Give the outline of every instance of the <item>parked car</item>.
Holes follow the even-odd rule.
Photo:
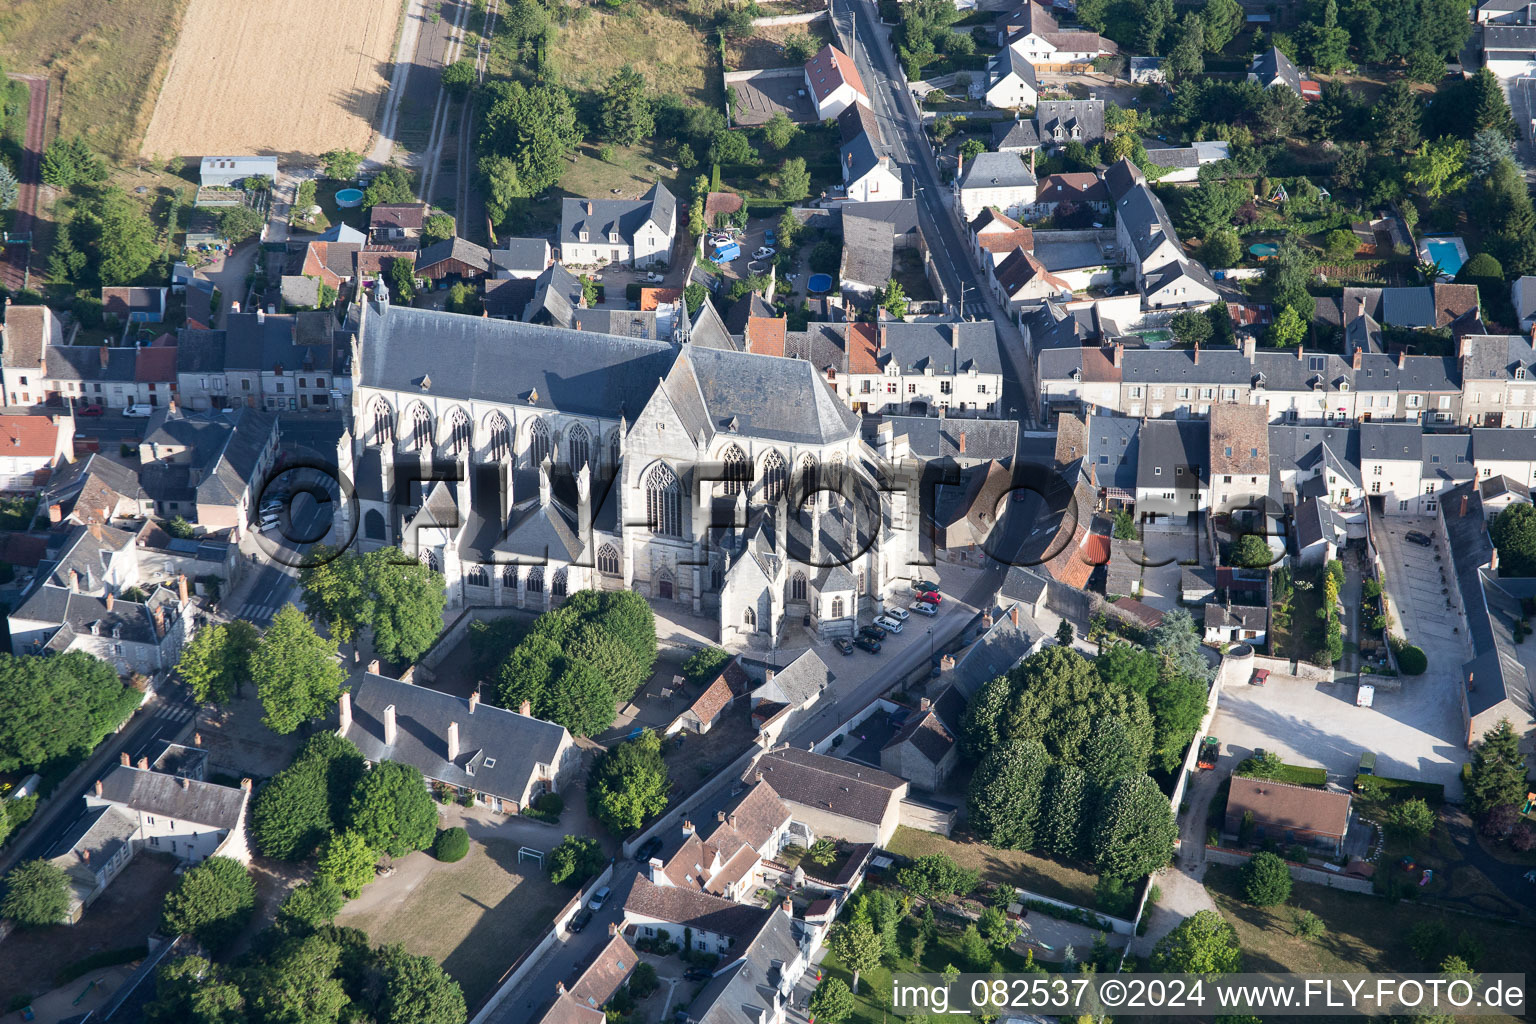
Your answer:
[[[765,230],[765,237],[764,239],[765,245],[771,247],[776,245],[776,240],[775,229],[771,227]]]
[[[753,259],[765,259],[774,256],[776,251],[773,247],[763,246],[753,252]]]
[[[884,614],[899,621],[904,621],[909,617],[909,613],[907,609],[899,607],[893,607],[886,610]]]
[[[923,594],[937,591],[940,586],[936,583],[919,579],[913,581],[911,585],[912,591],[917,594]]]
[[[580,933],[593,917],[593,912],[583,907],[571,921],[568,927],[568,931],[575,933]]]
[[[692,968],[685,972],[685,980],[692,981],[696,981],[705,979],[711,976],[711,972],[702,968]]]
[[[937,616],[937,609],[933,604],[920,600],[913,602],[910,606],[910,611],[927,616]]]
[[[611,892],[610,887],[604,886],[593,894],[588,903],[589,908],[594,911],[600,910],[608,898]]]
[[[881,649],[881,644],[879,640],[861,634],[853,642],[855,646],[870,653],[878,653]]]
[[[1410,531],[1405,534],[1405,539],[1411,543],[1421,546],[1428,547],[1432,547],[1434,542],[1432,538],[1426,534],[1418,531]]]
[[[877,617],[874,621],[877,626],[885,629],[890,632],[899,634],[903,630],[903,626],[902,622],[892,617],[885,615]]]
[[[942,596],[936,591],[925,593],[918,595],[918,601],[932,605],[938,605],[942,603]]]
[[[846,638],[839,637],[833,640],[834,647],[843,655],[851,655],[853,648],[853,643]]]
[[[123,416],[129,418],[149,418],[154,413],[154,407],[147,404],[131,404],[124,409]]]
[[[659,837],[652,837],[637,850],[634,858],[641,863],[646,863],[661,850],[664,841]]]
[[[664,277],[662,274],[654,272],[648,272],[645,276],[646,283],[659,284],[664,281]]]
[[[74,414],[78,417],[98,417],[103,415],[103,407],[99,404],[92,403],[79,407]]]
[[[888,635],[887,631],[878,625],[871,624],[861,627],[859,631],[859,635],[871,637],[873,639],[883,641]]]
[[[1267,669],[1255,669],[1250,679],[1250,685],[1261,686],[1266,685],[1271,670]]]

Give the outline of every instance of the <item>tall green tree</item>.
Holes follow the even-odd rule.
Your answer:
[[[1206,50],[1213,53],[1221,53],[1233,39],[1244,25],[1245,16],[1241,5],[1235,0],[1206,0],[1201,12],[1201,19]]]
[[[252,1019],[276,1024],[336,1024],[350,1001],[343,985],[337,974],[342,962],[343,947],[328,934],[317,933],[283,940],[267,957],[262,969],[247,976],[243,986]]]
[[[303,934],[331,924],[346,902],[346,897],[334,883],[317,879],[295,887],[285,899],[278,911],[277,920],[278,927],[289,934]]]
[[[87,142],[79,136],[59,136],[49,143],[44,152],[40,165],[40,175],[44,183],[57,188],[69,188],[77,184],[90,184],[105,181],[109,173],[104,161],[91,150]]]
[[[550,852],[548,869],[550,881],[557,884],[568,883],[575,887],[579,887],[605,866],[608,860],[597,840],[589,836],[568,835]]]
[[[1204,61],[1205,45],[1202,19],[1198,13],[1191,12],[1185,14],[1178,28],[1175,41],[1164,63],[1164,69],[1169,78],[1180,79],[1200,74],[1204,71]]]
[[[1498,726],[1484,734],[1482,741],[1473,753],[1466,793],[1469,808],[1476,814],[1485,814],[1500,806],[1521,804],[1527,791],[1525,762],[1519,746],[1519,735],[1506,717],[1500,720]]]
[[[462,57],[442,69],[442,84],[449,92],[461,97],[468,94],[478,82],[475,62]]]
[[[890,316],[897,319],[904,318],[908,307],[908,299],[900,283],[893,278],[889,280],[879,296],[878,303],[879,307],[885,309]]]
[[[853,1014],[856,1008],[855,998],[846,984],[841,979],[829,976],[820,982],[809,998],[807,1008],[817,1021],[827,1024],[841,1024]]]
[[[366,772],[357,787],[351,806],[350,825],[371,848],[400,858],[413,851],[424,850],[431,845],[437,831],[437,810],[420,771],[411,765],[384,759]]]
[[[363,205],[370,208],[377,205],[386,204],[411,203],[415,201],[414,181],[411,173],[398,165],[392,164],[379,168],[364,192]]]
[[[838,925],[831,936],[830,945],[831,951],[852,973],[852,992],[857,993],[860,974],[878,968],[884,955],[885,945],[868,920],[862,917],[856,916],[850,920]]]
[[[1435,199],[1461,191],[1469,181],[1464,166],[1468,151],[1468,144],[1464,139],[1442,138],[1423,145],[1419,152],[1408,160],[1405,177],[1410,183],[1420,186],[1428,198]]]
[[[1494,518],[1490,526],[1490,534],[1499,556],[1501,573],[1509,576],[1522,577],[1536,575],[1536,507],[1522,503],[1514,503],[1499,512]]]
[[[378,965],[383,977],[383,992],[378,1013],[375,1018],[379,1024],[463,1024],[467,1017],[466,1003],[460,986],[432,957],[411,955],[400,943],[381,948],[378,954]]]
[[[1183,921],[1155,945],[1151,961],[1155,970],[1179,973],[1191,973],[1204,975],[1234,973],[1242,969],[1242,956],[1234,929],[1216,910],[1201,910]]]
[[[8,872],[4,880],[4,895],[0,899],[0,918],[8,919],[23,927],[43,927],[60,923],[68,912],[70,904],[68,878],[60,867],[50,861],[37,859],[20,863]]]
[[[321,157],[322,166],[327,177],[334,180],[349,181],[356,178],[362,162],[362,155],[349,150],[339,149],[326,152]]]
[[[188,686],[199,703],[227,704],[237,695],[244,681],[250,677],[250,657],[261,640],[254,626],[243,620],[234,620],[227,624],[211,624],[200,629],[184,648],[177,665],[177,672]]]
[[[1087,851],[1084,836],[1085,817],[1089,804],[1090,787],[1086,773],[1077,765],[1052,765],[1047,775],[1045,798],[1042,803],[1042,818],[1038,831],[1038,847],[1058,856],[1073,860],[1084,859]]]
[[[654,116],[644,77],[633,66],[627,65],[614,73],[604,88],[601,110],[601,129],[605,138],[620,145],[631,146],[654,132]]]
[[[319,883],[332,885],[347,898],[357,898],[364,886],[374,880],[377,855],[360,832],[353,830],[332,833],[321,853],[317,864],[315,877]]]
[[[425,218],[422,229],[423,244],[430,244],[455,238],[457,232],[455,219],[452,215],[441,211],[434,211]]]
[[[1207,681],[1213,678],[1214,670],[1204,653],[1191,615],[1183,609],[1177,609],[1164,616],[1160,625],[1154,628],[1149,638],[1151,648],[1172,671]]]
[[[443,628],[442,613],[447,599],[443,575],[416,559],[407,557],[398,548],[382,548],[363,555],[363,578],[368,589],[364,618],[372,630],[375,649],[386,658],[397,663],[412,663],[431,646]]]
[[[97,277],[102,285],[129,285],[139,282],[162,252],[157,233],[141,206],[116,187],[105,187],[97,190],[77,206],[72,225],[77,243],[84,241]]]
[[[277,773],[257,794],[251,812],[251,834],[261,854],[283,860],[300,860],[309,856],[328,833],[343,828],[347,823],[352,795],[365,770],[362,755],[351,742],[327,730],[311,736],[290,765]]]
[[[1273,853],[1262,851],[1257,853],[1243,866],[1242,872],[1245,900],[1256,906],[1272,906],[1284,903],[1289,899],[1292,887],[1292,880],[1287,866],[1281,858]]]
[[[144,1019],[150,1024],[246,1024],[245,999],[237,984],[223,975],[218,967],[202,957],[194,955],[171,960],[160,968],[156,975],[155,999],[144,1006]]]
[[[1485,66],[1469,79],[1470,101],[1469,134],[1479,130],[1494,130],[1512,140],[1518,137],[1518,132],[1511,109],[1496,76]]]
[[[1348,54],[1350,36],[1349,31],[1339,25],[1337,0],[1325,0],[1320,20],[1305,27],[1302,39],[1308,59],[1314,67],[1326,74],[1332,74],[1349,63]]]
[[[1175,15],[1173,0],[1141,0],[1138,5],[1140,10],[1140,17],[1137,37],[1140,49],[1145,53],[1156,55],[1163,53],[1164,37],[1173,26]]]
[[[1050,646],[1032,655],[1009,674],[1015,685],[1015,695],[1003,733],[1006,738],[1031,738],[1041,740],[1053,759],[1079,764],[1088,738],[1111,716],[1124,719],[1128,736],[1141,759],[1146,757],[1152,742],[1152,724],[1145,700],[1140,694],[1109,690],[1099,685],[1092,663],[1071,648]]]
[[[142,694],[124,685],[111,665],[81,651],[46,657],[16,657],[7,653],[0,654],[0,772],[38,768],[55,759],[84,756],[127,719],[142,701]]]
[[[170,935],[191,935],[208,948],[221,949],[234,939],[245,926],[254,910],[256,894],[255,884],[244,864],[230,857],[212,856],[186,871],[164,901],[161,929]]]
[[[810,193],[810,175],[806,167],[804,157],[792,157],[785,160],[779,169],[778,180],[778,195],[780,199],[790,202],[797,202],[807,198]]]
[[[977,835],[990,845],[1007,849],[1032,849],[1035,845],[1044,779],[1050,761],[1045,749],[1038,740],[1018,740],[995,748],[982,760],[973,776],[968,796],[969,820]]]
[[[1142,775],[1147,767],[1147,750],[1134,744],[1128,735],[1125,721],[1118,717],[1110,717],[1092,734],[1084,745],[1081,764],[1090,784],[1098,792],[1107,792],[1121,779]]]
[[[663,810],[667,806],[670,782],[666,765],[662,758],[660,737],[646,729],[638,738],[621,743],[599,759],[594,766],[588,786],[588,800],[590,813],[616,834],[625,834],[639,827],[646,818]]]
[[[1115,783],[1102,801],[1094,841],[1096,863],[1100,873],[1129,881],[1136,879],[1166,865],[1172,856],[1178,830],[1167,798],[1150,777],[1143,775],[1122,779]]]
[[[251,674],[264,710],[263,723],[280,734],[291,733],[305,722],[323,716],[338,699],[346,674],[337,659],[335,642],[319,636],[301,612],[291,603],[279,611],[250,660]]]
[[[962,718],[961,729],[961,753],[968,761],[977,762],[1002,741],[1013,699],[1013,685],[1007,676],[998,676],[982,686],[971,699]]]
[[[1381,94],[1372,111],[1373,135],[1377,146],[1382,149],[1399,151],[1413,148],[1418,144],[1421,128],[1422,107],[1412,87],[1405,82],[1393,82]]]
[[[569,91],[555,84],[542,84],[529,88],[513,82],[492,84],[487,90],[490,100],[483,118],[480,138],[481,172],[489,186],[488,204],[497,220],[504,215],[508,204],[515,198],[537,196],[559,181],[566,159],[583,139]]]
[[[774,149],[780,151],[785,150],[798,136],[801,129],[781,110],[776,112],[762,127],[761,131],[764,141]]]

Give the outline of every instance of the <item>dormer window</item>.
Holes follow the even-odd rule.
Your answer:
[[[585,230],[581,230],[579,234],[580,241],[585,242],[589,241],[589,233]]]
[[[1527,373],[1524,367],[1519,367],[1515,369],[1514,374],[1515,379],[1520,380],[1526,379]]]

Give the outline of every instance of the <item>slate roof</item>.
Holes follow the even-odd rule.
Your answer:
[[[1147,275],[1144,288],[1146,295],[1152,295],[1166,287],[1182,280],[1204,288],[1210,292],[1215,293],[1219,290],[1214,280],[1203,265],[1193,260],[1176,260]]]
[[[1475,474],[1475,467],[1473,462],[1474,438],[1466,434],[1425,433],[1420,440],[1421,479],[1432,479],[1440,481],[1443,489],[1445,481],[1472,479]]]
[[[907,436],[913,455],[925,459],[962,458],[969,460],[1004,460],[1012,458],[1017,451],[1019,426],[1017,421],[906,416],[885,416],[881,422],[894,426],[894,436]],[[959,446],[962,434],[965,438],[965,451],[961,453]]]
[[[1358,429],[1353,427],[1331,427],[1315,425],[1270,425],[1269,431],[1271,473],[1277,476],[1284,471],[1309,474],[1321,465],[1330,467],[1356,487],[1361,485]]]
[[[433,244],[421,249],[416,262],[417,272],[422,273],[434,266],[450,259],[456,260],[485,273],[490,272],[491,262],[490,250],[457,236]]]
[[[1424,434],[1420,424],[1370,421],[1361,423],[1359,429],[1361,457],[1363,461],[1382,460],[1419,462],[1421,455],[1421,445]]]
[[[960,180],[961,190],[1026,187],[1037,185],[1035,177],[1023,160],[1017,154],[1007,153],[983,153],[974,157],[966,166]]]
[[[245,491],[254,484],[258,464],[276,428],[276,415],[252,408],[238,407],[172,415],[169,408],[159,409],[145,425],[144,443],[152,460],[155,445],[190,448],[190,457],[170,463],[148,461],[141,467],[140,478],[148,495],[157,500],[176,500],[164,497],[168,492],[184,490],[201,505],[236,507]]]
[[[843,204],[841,210],[844,227],[852,220],[880,223],[894,237],[914,233],[919,229],[917,200],[912,198],[872,202],[850,203]]]
[[[133,313],[164,313],[165,289],[161,288],[133,287],[103,287],[100,292],[103,305],[103,313],[123,318]]]
[[[471,713],[467,700],[435,690],[368,673],[351,690],[352,724],[344,733],[369,761],[394,760],[413,765],[429,779],[521,801],[543,763],[552,775],[558,768],[559,748],[568,735],[563,726],[482,703]],[[390,704],[396,708],[396,735],[394,745],[384,743],[384,710]],[[458,757],[450,762],[447,756],[448,723],[458,722],[460,740]]]
[[[1021,151],[1038,148],[1040,141],[1034,122],[1030,120],[999,121],[993,124],[992,133],[993,149],[1000,152]]]
[[[891,803],[907,785],[905,781],[888,773],[825,755],[791,748],[784,748],[764,754],[749,771],[760,771],[783,802],[818,808],[822,812],[875,824],[883,821]]]
[[[754,699],[799,706],[818,697],[834,677],[825,662],[812,650],[807,650],[762,685],[751,691]]]
[[[5,367],[30,368],[42,365],[43,355],[49,347],[62,345],[64,340],[62,326],[49,308],[43,305],[21,305],[8,302],[4,306],[4,324],[0,347],[0,359]]]
[[[493,266],[510,271],[541,271],[545,269],[549,251],[549,242],[542,238],[508,238],[502,240],[502,247],[490,251]]]
[[[1011,75],[1015,76],[1028,85],[1034,91],[1038,92],[1039,84],[1034,65],[1018,50],[1007,47],[988,60],[989,89]]]
[[[1070,294],[1073,289],[1069,282],[1047,270],[1031,251],[1018,247],[995,268],[994,276],[1008,297],[1017,296],[1029,285],[1037,281],[1042,282],[1056,295]]]
[[[184,329],[178,334],[177,355],[177,369],[179,373],[220,373],[224,371],[227,340],[225,330]]]
[[[330,369],[333,363],[329,337],[322,344],[312,345],[300,344],[297,336],[299,317],[309,314],[277,315],[254,312],[228,313],[224,335],[224,367],[229,370],[243,370],[270,372],[280,366],[285,372],[306,369]],[[322,311],[321,316],[331,315]]]
[[[1536,52],[1536,26],[1523,26],[1491,24],[1483,25],[1483,48],[1486,53],[1496,53],[1507,52],[1515,54],[1526,54]]]
[[[905,323],[897,321],[879,325],[879,359],[882,367],[895,363],[908,373],[922,372],[931,368],[935,373],[960,374],[973,369],[980,373],[1001,374],[1002,370],[1000,343],[995,324],[990,320],[982,321]]]
[[[1077,138],[1085,144],[1091,144],[1105,138],[1105,105],[1103,99],[1082,100],[1040,100],[1036,107],[1035,120],[1039,137],[1043,141],[1055,138],[1055,131],[1059,128],[1063,133],[1062,138],[1066,140]],[[1076,136],[1072,135],[1074,127],[1080,133]]]
[[[1513,430],[1498,428],[1473,428],[1471,432],[1473,460],[1478,463],[1497,461],[1527,461],[1536,460],[1536,430]]]
[[[937,765],[956,746],[958,733],[953,727],[946,725],[935,706],[913,712],[899,731],[895,733],[882,749],[888,749],[909,744],[930,763]],[[958,696],[959,692],[953,685],[944,690],[945,697]],[[964,708],[964,697],[959,697],[960,706]]]
[[[689,346],[678,367],[686,361],[709,420],[709,434],[729,429],[733,421],[741,432],[766,439],[806,443],[828,443],[851,436],[859,430],[860,418],[836,398],[817,369],[805,361]]]
[[[625,911],[701,931],[705,931],[735,939],[738,945],[742,944],[758,931],[768,914],[775,912],[729,900],[679,885],[658,885],[638,873],[625,903]]]
[[[232,831],[240,822],[246,795],[243,789],[116,764],[101,780],[100,798],[147,813]]]
[[[1203,486],[1209,479],[1209,423],[1203,420],[1174,420],[1158,419],[1145,422],[1140,429],[1137,469],[1137,488],[1179,488],[1188,489]],[[1177,471],[1181,468],[1187,470],[1182,475]]]
[[[878,119],[869,107],[861,103],[855,103],[846,108],[837,118],[841,145],[846,145],[862,135],[867,135],[875,142],[879,142],[882,138]]]
[[[1146,260],[1164,240],[1170,240],[1182,254],[1181,243],[1163,204],[1148,186],[1142,184],[1129,188],[1116,202],[1116,214],[1123,222],[1139,260]]]
[[[52,346],[48,348],[45,359],[46,375],[52,379],[86,382],[129,382],[135,379],[137,354],[138,350],[132,347],[122,348],[88,345]]]
[[[969,699],[992,679],[1008,672],[1032,651],[1042,638],[1038,625],[1033,618],[1021,610],[1020,621],[1016,625],[1009,614],[995,616],[993,625],[961,654],[950,673],[946,673],[945,679]],[[1025,581],[1021,579],[1016,582],[1026,590]]]
[[[840,159],[844,183],[857,182],[881,165],[882,155],[876,139],[868,134],[861,133],[842,145],[840,149]]]
[[[1464,381],[1493,380],[1507,381],[1515,379],[1514,374],[1517,369],[1525,370],[1525,379],[1536,379],[1536,348],[1526,335],[1468,335],[1463,339],[1461,368]]]
[[[772,1019],[776,1009],[786,1005],[781,989],[787,986],[786,967],[802,954],[802,925],[780,910],[773,910],[741,949],[731,951],[738,961],[709,981],[689,1008],[689,1018],[703,1024],[757,1024]]]
[[[894,265],[894,239],[888,228],[882,222],[850,218],[845,220],[843,234],[843,251],[839,274],[843,281],[878,288],[891,278]]]
[[[1145,183],[1145,177],[1138,167],[1127,158],[1123,157],[1104,171],[1103,178],[1112,199],[1116,204],[1138,183]]]
[[[535,281],[524,278],[486,280],[482,300],[483,308],[489,316],[522,320],[533,300],[537,285]]]
[[[561,232],[558,239],[560,244],[581,244],[581,231],[589,232],[589,244],[604,242],[613,231],[626,243],[632,243],[636,233],[645,222],[653,221],[663,232],[676,228],[676,199],[668,189],[658,181],[639,200],[566,198],[562,202]]]
[[[1301,76],[1293,62],[1275,46],[1254,58],[1249,67],[1249,74],[1255,76],[1261,85],[1269,87],[1279,81],[1299,94],[1301,90]]]
[[[1115,489],[1123,493],[1122,497],[1134,498],[1140,449],[1141,420],[1136,418],[1092,414],[1087,419],[1087,449],[1085,463],[1097,487]]]

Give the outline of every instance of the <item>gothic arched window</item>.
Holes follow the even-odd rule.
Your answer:
[[[531,462],[535,466],[542,464],[546,459],[550,457],[553,449],[549,428],[546,422],[542,419],[536,419],[530,429],[529,449]]]
[[[646,486],[648,524],[652,532],[669,536],[682,536],[681,510],[682,506],[681,488],[673,471],[664,464],[660,464],[651,470]]]
[[[488,573],[486,569],[483,565],[474,565],[470,569],[466,577],[466,581],[469,585],[482,587],[489,586],[490,581]]]
[[[620,558],[617,550],[612,544],[603,544],[599,549],[597,555],[597,568],[600,573],[610,576],[617,576],[620,572]]]
[[[571,429],[568,436],[568,449],[570,464],[573,472],[590,463],[591,447],[591,441],[589,432],[582,424],[576,424]]]
[[[411,409],[411,424],[410,443],[412,450],[419,451],[433,447],[433,428],[432,415],[423,404],[417,403]]]
[[[788,474],[786,464],[782,456],[775,450],[770,452],[763,461],[763,500],[770,504],[776,504],[784,499],[787,487]]]
[[[805,575],[801,572],[796,571],[791,580],[791,600],[806,600],[807,583]]]
[[[516,590],[518,582],[518,567],[514,565],[507,565],[502,572],[502,583],[503,587]]]
[[[381,398],[377,398],[373,405],[373,444],[381,446],[393,443],[395,436],[395,428],[394,415],[388,404]]]
[[[489,437],[487,453],[491,461],[499,462],[507,460],[511,454],[511,432],[507,421],[503,415],[499,412],[492,415],[487,422]]]
[[[543,591],[544,587],[544,571],[542,566],[536,566],[530,569],[526,581],[526,591],[533,593],[539,593]]]
[[[451,414],[449,422],[449,435],[446,442],[448,454],[457,456],[468,451],[472,441],[472,427],[469,419],[462,409],[456,407]]]
[[[842,597],[836,597],[832,600],[831,609],[831,617],[835,619],[844,617],[844,602]]]
[[[751,465],[745,454],[739,446],[733,443],[724,453],[724,492],[727,496],[736,497],[751,478]]]
[[[551,591],[553,596],[562,597],[566,595],[568,584],[568,568],[561,568],[556,570],[553,576]]]

